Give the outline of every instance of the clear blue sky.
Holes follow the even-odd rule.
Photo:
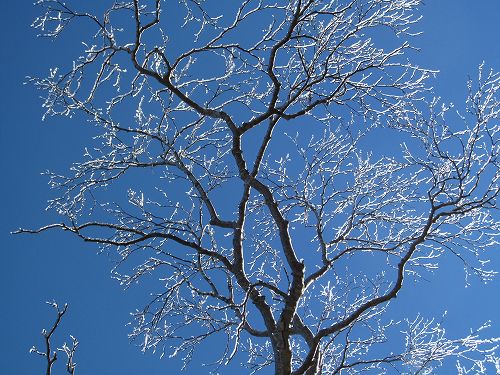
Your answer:
[[[0,130],[1,195],[2,201],[0,221],[0,284],[1,306],[0,374],[34,374],[43,372],[43,361],[27,352],[33,344],[41,345],[40,329],[52,323],[53,313],[44,301],[53,299],[71,304],[69,312],[56,339],[59,344],[71,333],[81,342],[77,357],[80,374],[176,374],[180,365],[176,360],[160,359],[150,353],[145,355],[127,341],[129,313],[147,296],[143,289],[124,291],[110,277],[111,262],[106,255],[96,255],[95,249],[63,233],[52,232],[37,236],[13,236],[8,233],[20,227],[34,227],[58,220],[53,214],[43,211],[50,194],[45,178],[39,174],[46,169],[61,170],[79,157],[83,148],[72,125],[59,119],[41,122],[41,102],[35,89],[22,84],[26,75],[43,75],[60,60],[58,56],[62,49],[73,49],[78,40],[64,39],[58,44],[36,38],[29,26],[37,14],[31,0],[3,1],[0,15],[2,28],[1,67],[1,104],[2,120]],[[484,59],[489,67],[500,70],[500,49],[498,39],[500,32],[500,0],[428,0],[422,10],[424,18],[419,28],[424,32],[417,44],[423,49],[418,55],[418,64],[442,71],[434,83],[437,94],[459,106],[464,101],[467,75],[476,76],[478,66]],[[448,309],[448,328],[451,333],[466,333],[468,327],[476,327],[489,318],[495,323],[489,334],[500,336],[500,279],[484,286],[475,281],[472,288],[465,289],[460,265],[456,263],[445,268],[426,283],[412,289],[412,295],[402,293],[400,300],[402,311],[417,311],[420,304],[431,305],[437,316]],[[185,374],[202,374],[208,372],[195,363]],[[495,268],[500,269],[499,253],[493,255]],[[85,0],[98,3],[105,0]],[[206,348],[201,357],[211,351]]]

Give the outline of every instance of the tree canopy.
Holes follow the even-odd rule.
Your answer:
[[[62,217],[61,221],[28,232],[62,229],[121,257],[112,274],[126,287],[142,281],[151,287],[151,300],[135,312],[131,337],[141,342],[142,349],[182,356],[188,364],[198,347],[215,335],[225,348],[216,359],[216,371],[235,358],[242,358],[250,373],[270,368],[277,374],[399,373],[431,374],[448,359],[456,360],[458,373],[483,373],[500,364],[494,352],[496,339],[481,336],[480,329],[458,339],[447,338],[440,324],[417,314],[399,322],[392,319],[390,309],[401,289],[441,267],[452,255],[462,263],[466,275],[488,282],[496,272],[488,267],[488,251],[496,248],[499,229],[497,210],[499,167],[499,74],[481,65],[478,77],[468,83],[467,103],[459,110],[435,97],[427,81],[436,73],[412,62],[414,38],[418,38],[419,0],[271,0],[218,1],[170,0],[115,2],[99,16],[56,0],[41,0],[42,14],[32,25],[44,36],[54,39],[77,23],[83,44],[82,56],[29,81],[43,91],[45,116],[66,116],[70,122],[91,123],[98,135],[87,144],[82,160],[74,163],[67,174],[50,173],[50,186],[60,192],[48,205]]]

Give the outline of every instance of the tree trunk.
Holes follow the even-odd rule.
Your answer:
[[[289,342],[289,336],[282,331],[278,331],[275,335],[274,351],[275,363],[275,375],[290,375],[292,371],[292,365],[291,363],[292,359],[292,355]]]

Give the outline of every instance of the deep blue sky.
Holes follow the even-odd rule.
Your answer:
[[[178,362],[149,354],[143,355],[126,339],[128,312],[139,306],[143,290],[122,291],[108,273],[112,265],[106,255],[96,255],[96,250],[63,233],[53,232],[37,236],[13,236],[8,233],[21,226],[35,227],[58,219],[44,210],[49,194],[46,178],[39,174],[46,169],[59,170],[80,157],[83,146],[73,132],[72,126],[59,119],[41,122],[42,111],[38,94],[32,87],[23,85],[25,75],[42,75],[58,62],[61,45],[35,38],[35,33],[29,27],[37,12],[31,0],[3,1],[0,17],[3,29],[1,36],[1,99],[2,123],[0,129],[2,211],[0,218],[0,283],[1,309],[0,374],[29,374],[42,373],[43,361],[27,352],[32,344],[42,344],[39,334],[42,327],[48,327],[54,315],[44,301],[52,299],[70,304],[70,310],[55,341],[61,343],[72,332],[80,341],[81,348],[78,354],[79,374],[152,374],[178,373]],[[422,8],[424,18],[419,28],[424,32],[417,43],[422,49],[418,56],[418,64],[442,71],[434,83],[437,94],[460,105],[465,97],[465,82],[468,75],[476,76],[478,66],[484,59],[489,67],[500,70],[500,49],[498,45],[500,4],[499,0],[429,0]],[[467,333],[468,327],[476,327],[488,318],[494,321],[490,334],[500,336],[498,312],[500,308],[500,283],[498,278],[486,286],[475,283],[473,288],[465,289],[460,264],[454,264],[440,272],[428,282],[415,289],[414,295],[403,295],[400,302],[417,310],[420,303],[433,304],[437,315],[448,309],[450,331]],[[198,374],[208,372],[193,365],[186,374]],[[495,253],[495,268],[500,269],[500,255]],[[431,290],[435,297],[426,298]]]

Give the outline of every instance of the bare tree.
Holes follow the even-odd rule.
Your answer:
[[[447,339],[440,323],[417,315],[405,322],[393,322],[387,309],[404,285],[438,268],[443,254],[451,254],[463,262],[466,273],[488,281],[496,273],[488,267],[484,252],[496,246],[500,226],[494,215],[497,209],[499,166],[499,75],[481,67],[478,82],[470,82],[466,108],[457,114],[432,96],[425,82],[435,73],[411,63],[412,41],[417,35],[419,0],[246,0],[225,2],[204,0],[115,1],[101,16],[77,10],[59,0],[39,0],[44,12],[33,24],[45,37],[56,38],[74,23],[88,32],[83,54],[66,69],[51,69],[49,77],[29,79],[45,93],[46,116],[64,116],[95,125],[100,134],[87,145],[83,161],[74,163],[68,175],[50,174],[50,185],[62,193],[49,204],[64,220],[29,232],[62,229],[119,254],[121,260],[112,273],[126,287],[154,274],[160,280],[150,302],[134,313],[135,322],[131,337],[141,341],[143,350],[165,350],[167,344],[188,363],[196,346],[212,335],[226,336],[226,348],[217,362],[221,367],[241,352],[246,352],[251,373],[272,365],[276,374],[400,373],[429,374],[447,359],[456,359],[459,373],[486,373],[488,366],[499,368],[494,339],[480,337],[481,328],[460,339]],[[397,147],[380,147],[376,143],[381,136],[393,139]]]
[[[46,359],[46,375],[50,375],[53,374],[53,368],[54,364],[58,359],[57,353],[60,352],[64,353],[66,357],[66,370],[68,374],[75,375],[76,371],[76,363],[74,362],[74,358],[78,344],[77,338],[70,336],[72,342],[70,347],[66,342],[61,347],[54,350],[51,340],[55,332],[58,328],[63,317],[66,314],[68,306],[66,303],[62,309],[61,309],[56,302],[46,302],[56,310],[56,318],[52,326],[49,330],[43,329],[41,333],[44,339],[45,348],[44,351],[40,351],[34,345],[30,350],[30,352],[41,356]]]

